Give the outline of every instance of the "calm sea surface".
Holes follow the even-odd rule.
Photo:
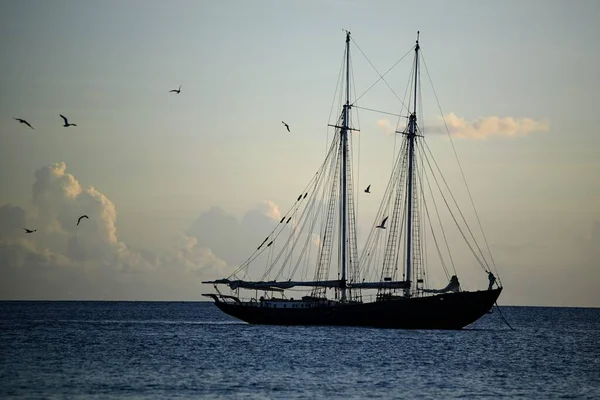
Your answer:
[[[230,398],[234,399],[275,398],[279,399],[348,398],[479,398],[483,397],[560,398],[600,398],[600,309],[519,307],[502,307],[502,311],[516,331],[509,330],[496,311],[462,331],[416,331],[337,327],[288,327],[256,326],[240,323],[219,311],[212,303],[191,302],[0,302],[0,398]]]

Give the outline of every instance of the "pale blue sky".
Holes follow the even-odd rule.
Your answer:
[[[549,267],[553,285],[527,292],[544,269],[542,264],[557,262],[555,242],[594,240],[591,229],[600,218],[599,142],[600,66],[600,3],[593,1],[334,1],[3,1],[0,5],[0,201],[30,208],[35,170],[60,160],[83,186],[93,185],[117,206],[119,239],[138,248],[152,247],[189,227],[202,213],[217,205],[238,219],[260,202],[269,199],[285,211],[317,168],[325,151],[328,118],[344,44],[345,28],[380,71],[385,71],[413,46],[416,31],[420,29],[422,50],[444,112],[470,121],[491,116],[535,119],[549,123],[549,130],[511,137],[499,135],[480,140],[459,139],[455,142],[479,210],[506,286],[505,301],[513,304],[600,305],[600,298],[574,290],[555,292],[572,267],[562,264]],[[384,116],[360,110],[361,140],[360,181],[383,187],[391,164],[393,139],[375,125]],[[381,83],[360,102],[363,106],[398,112],[401,106]],[[362,92],[378,77],[354,46],[352,50],[357,94]],[[600,285],[600,257],[593,252],[589,266],[577,267],[578,284]],[[517,246],[529,241],[550,248],[518,257],[501,246]],[[366,230],[379,203],[371,200],[359,204],[364,215],[358,222]],[[444,152],[437,156],[443,164],[453,160],[445,139],[433,137],[429,145]],[[397,93],[403,93],[407,77],[406,67],[388,76]],[[434,98],[424,99],[425,121],[434,123],[439,115]],[[66,114],[79,127],[63,129],[58,113]],[[37,129],[33,132],[11,118],[25,118]],[[292,134],[283,131],[281,119],[291,124]],[[166,93],[182,84],[179,96]]]

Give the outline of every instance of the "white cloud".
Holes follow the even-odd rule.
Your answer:
[[[530,118],[521,118],[490,116],[482,117],[472,121],[469,121],[452,113],[448,113],[444,118],[449,131],[451,135],[461,138],[482,139],[492,136],[522,136],[530,133],[539,132],[544,132],[549,130],[549,123],[545,121],[540,121]],[[426,127],[426,132],[445,132],[445,128],[442,123],[431,127]]]
[[[116,224],[117,212],[114,203],[106,196],[92,186],[84,186],[71,174],[67,172],[65,162],[59,162],[39,169],[35,174],[35,181],[33,185],[33,207],[29,210],[8,204],[0,206],[0,267],[3,277],[0,287],[0,298],[68,298],[91,299],[100,298],[149,299],[164,296],[177,298],[181,292],[177,289],[178,285],[187,286],[190,293],[197,293],[202,278],[226,275],[227,264],[194,238],[183,235],[177,238],[170,251],[159,254],[146,250],[131,249],[118,235]],[[90,216],[77,226],[78,217],[84,214]],[[24,232],[23,227],[38,230],[30,235]],[[168,290],[161,283],[167,281],[172,289]]]
[[[214,207],[202,213],[192,225],[188,231],[188,235],[196,238],[199,242],[211,249],[220,258],[226,261],[228,265],[238,266],[249,257],[256,248],[277,225],[281,219],[279,208],[274,202],[267,200],[258,204],[244,214],[241,220],[232,215],[227,214],[224,210],[218,207]]]
[[[219,274],[221,274],[226,270],[227,264],[219,258],[208,248],[200,246],[196,238],[182,234],[176,237],[175,251],[167,259],[168,263],[182,266],[185,270],[197,274],[202,273],[205,279],[220,278]]]
[[[256,207],[256,208],[270,218],[276,221],[280,221],[281,215],[280,210],[277,204],[270,200],[266,200],[262,202]]]

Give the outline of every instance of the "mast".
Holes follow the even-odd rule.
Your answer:
[[[350,32],[346,30],[346,101],[344,105],[342,126],[341,133],[342,158],[341,183],[341,235],[340,239],[341,249],[341,298],[342,302],[346,301],[346,280],[347,258],[347,172],[347,141],[349,118],[350,102],[350,75],[349,71],[350,49]]]
[[[414,149],[414,145],[416,134],[416,124],[417,114],[416,116],[417,101],[418,69],[419,33],[418,31],[415,49],[415,65],[414,88],[414,99],[413,112],[409,118],[409,133],[408,138],[409,142],[408,151],[408,162],[407,197],[407,223],[406,258],[406,278],[407,286],[405,289],[405,296],[410,298],[411,292],[411,285],[412,237],[412,223],[413,179]]]

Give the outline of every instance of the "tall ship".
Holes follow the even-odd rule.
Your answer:
[[[460,329],[478,320],[492,309],[503,289],[482,229],[485,246],[480,245],[442,174],[425,140],[424,129],[421,125],[421,56],[418,32],[414,47],[405,56],[414,54],[404,102],[400,114],[402,125],[395,133],[402,142],[395,148],[393,167],[374,220],[359,255],[356,216],[357,196],[375,196],[370,187],[357,189],[353,177],[359,173],[353,166],[352,137],[355,132],[352,115],[359,107],[351,97],[351,34],[346,30],[344,60],[340,75],[341,89],[340,112],[332,127],[335,132],[321,165],[291,207],[249,257],[228,277],[202,283],[214,285],[215,293],[206,293],[224,313],[251,324],[360,326],[408,329]],[[467,291],[461,288],[450,243],[462,240],[475,265],[479,265],[489,281],[488,287],[481,290]],[[448,284],[441,288],[430,288],[428,281],[431,269],[437,266],[445,273]],[[443,199],[436,201],[435,194]]]

